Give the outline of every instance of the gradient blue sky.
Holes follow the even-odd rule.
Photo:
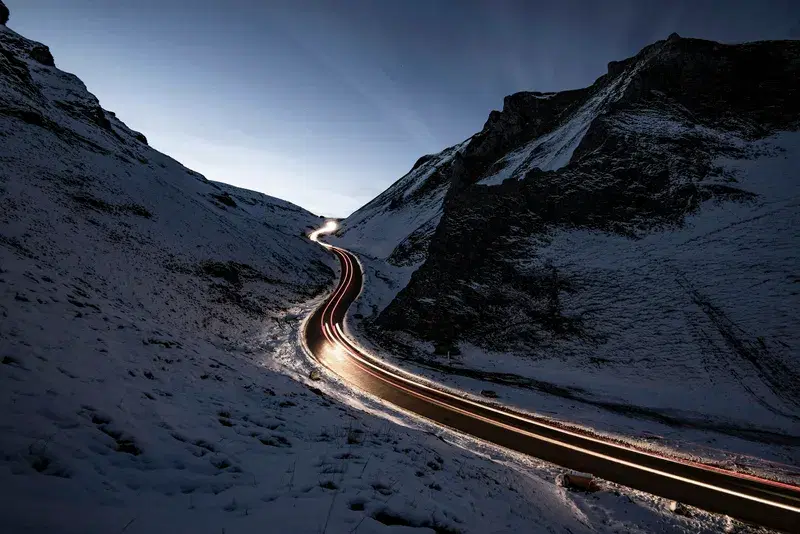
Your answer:
[[[146,134],[152,146],[211,178],[286,199],[319,214],[345,216],[375,196],[408,171],[419,156],[441,150],[479,131],[491,110],[501,107],[504,95],[523,90],[559,90],[585,86],[605,72],[608,61],[631,56],[644,46],[673,32],[728,42],[764,39],[800,38],[800,17],[797,0],[587,1],[353,0],[330,1],[236,0],[4,0],[11,10],[10,28],[50,46],[59,68],[78,74],[106,108],[114,111],[130,126]]]

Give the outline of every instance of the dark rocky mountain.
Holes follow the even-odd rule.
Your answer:
[[[661,226],[678,226],[705,201],[749,201],[757,196],[714,167],[714,158],[752,156],[746,145],[708,135],[709,129],[748,141],[760,139],[778,131],[798,129],[800,115],[800,42],[766,42],[731,46],[673,35],[665,42],[653,44],[631,59],[609,63],[609,72],[588,89],[565,92],[544,100],[534,93],[518,93],[507,98],[502,112],[492,112],[483,129],[449,168],[451,185],[444,203],[444,216],[433,235],[427,260],[412,278],[409,285],[382,314],[377,323],[387,328],[407,330],[438,343],[451,343],[460,337],[481,343],[487,326],[503,322],[513,307],[527,320],[518,335],[535,340],[540,330],[555,334],[577,328],[577,323],[560,314],[555,295],[569,289],[569,279],[550,267],[522,274],[507,261],[519,255],[518,241],[557,226],[598,230],[633,237]],[[592,121],[565,168],[555,171],[527,168],[522,176],[490,187],[480,183],[508,165],[502,156],[555,129],[563,118],[625,76],[627,83],[617,99]],[[671,121],[692,130],[685,135],[658,139],[625,126],[650,119],[655,123]],[[473,280],[504,290],[481,296],[468,287]],[[497,316],[487,310],[473,314],[483,301],[492,302]],[[455,294],[468,305],[456,309],[449,303]],[[447,296],[432,305],[418,301],[435,295]],[[660,134],[656,123],[651,134]]]
[[[369,337],[404,354],[452,353],[467,347],[543,360],[567,361],[566,368],[585,369],[592,358],[603,360],[602,376],[627,376],[631,369],[656,379],[656,369],[689,359],[712,358],[716,366],[735,357],[746,369],[740,376],[757,376],[779,400],[765,402],[782,413],[797,411],[796,335],[788,333],[798,314],[786,311],[787,301],[797,304],[796,263],[797,184],[794,133],[800,125],[800,41],[769,41],[730,45],[672,35],[627,59],[608,63],[608,72],[588,88],[554,93],[522,92],[506,97],[502,111],[492,111],[482,130],[465,143],[419,161],[412,172],[344,222],[340,243],[369,257],[385,260],[385,267],[369,267],[368,277],[402,264],[417,268],[388,305],[360,309],[366,317],[358,327]],[[632,351],[656,365],[631,366],[627,357]],[[771,289],[765,293],[750,289],[750,303],[743,301],[743,292],[752,286]],[[431,189],[435,194],[407,194],[408,183],[414,180],[415,193]],[[727,283],[731,294],[718,290]]]

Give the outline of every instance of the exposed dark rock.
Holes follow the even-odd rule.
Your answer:
[[[54,67],[55,65],[54,59],[48,47],[44,45],[36,44],[29,52],[29,56],[36,61],[44,65]]]
[[[111,122],[107,117],[103,109],[99,105],[91,111],[91,117],[94,123],[106,130],[111,131],[112,129]]]
[[[413,232],[395,248],[387,260],[391,264],[399,266],[408,266],[416,264],[425,259],[432,234],[435,230],[436,226],[435,220],[423,225]]]
[[[29,96],[34,96],[38,94],[38,90],[33,83],[27,64],[23,61],[17,58],[11,51],[7,49],[0,42],[0,75],[9,77],[12,82]]]
[[[708,126],[717,127],[743,132],[753,138],[763,137],[770,131],[797,127],[800,114],[800,91],[796,82],[800,75],[800,41],[765,41],[735,45],[727,45],[705,40],[688,38],[671,38],[634,77],[615,108],[650,107],[657,109],[678,105],[683,107],[686,118]]]
[[[152,218],[153,214],[148,209],[143,206],[133,203],[112,204],[102,199],[94,197],[85,193],[72,195],[72,199],[80,205],[94,210],[100,212],[116,215],[134,215],[146,218]]]
[[[211,194],[212,197],[220,203],[230,207],[237,207],[235,200],[226,192],[220,194]]]
[[[27,123],[38,126],[44,126],[46,122],[43,116],[36,111],[32,110],[16,109],[0,109],[0,115],[18,118]]]
[[[216,278],[221,278],[234,285],[241,285],[241,274],[242,267],[250,267],[248,266],[241,266],[235,262],[206,261],[201,264],[201,267],[204,273]]]
[[[608,64],[608,75],[611,77],[615,77],[621,74],[629,66],[635,61],[635,58],[630,58],[620,61],[610,61]]]
[[[7,6],[0,0],[0,24],[5,25],[6,25],[9,19],[10,13],[10,12]]]
[[[412,171],[418,168],[425,163],[431,160],[431,159],[435,156],[431,154],[420,157],[417,161],[416,161],[411,170]]]
[[[85,102],[63,101],[55,101],[56,106],[76,118],[82,120],[87,120],[107,131],[114,133],[111,123],[102,107],[96,103],[89,104]]]
[[[249,265],[232,261],[223,262],[210,260],[202,262],[199,266],[200,273],[224,280],[233,286],[240,287],[246,281],[251,281],[255,280],[277,284],[276,280],[271,279]]]
[[[546,98],[542,98],[543,93],[535,92],[521,92],[505,97],[502,111],[492,111],[481,132],[475,135],[464,153],[459,166],[450,171],[452,183],[451,191],[456,191],[479,180],[492,164],[505,154],[517,148],[551,130],[566,116],[578,106],[598,88],[596,84],[588,88],[556,93]]]

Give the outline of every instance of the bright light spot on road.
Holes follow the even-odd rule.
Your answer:
[[[338,224],[332,220],[328,220],[324,226],[316,230],[309,235],[309,239],[322,245],[327,247],[331,246],[324,243],[318,242],[319,235],[330,234],[334,232],[338,229]]]
[[[324,345],[320,358],[321,363],[326,364],[332,367],[338,367],[337,365],[343,363],[346,359],[346,355],[343,349],[339,344],[328,343]]]

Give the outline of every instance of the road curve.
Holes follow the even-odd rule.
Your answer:
[[[513,450],[611,481],[745,521],[788,532],[800,533],[800,488],[794,486],[688,461],[669,458],[552,425],[544,421],[431,387],[410,374],[389,365],[362,350],[344,334],[343,323],[349,306],[360,294],[364,275],[356,257],[346,250],[318,241],[319,235],[336,229],[330,224],[310,237],[336,255],[341,265],[342,274],[336,289],[320,307],[315,310],[305,323],[303,334],[306,347],[317,361],[360,389],[436,423]]]

